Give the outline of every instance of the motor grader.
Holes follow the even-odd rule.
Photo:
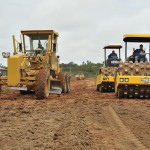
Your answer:
[[[21,43],[16,40],[14,34],[13,36],[13,40],[14,52],[12,56],[8,52],[4,52],[2,53],[3,57],[8,59],[8,72],[6,77],[0,77],[0,86],[5,85],[6,85],[11,88],[9,89],[19,90],[21,94],[25,94],[30,92],[34,92],[36,96],[37,99],[44,99],[48,97],[50,92],[51,93],[55,93],[59,94],[64,93],[68,93],[70,90],[70,79],[67,73],[61,71],[60,67],[59,66],[59,56],[56,56],[56,53],[58,45],[57,46],[58,33],[53,30],[28,30],[24,31],[21,31]]]
[[[108,45],[103,48],[104,50],[104,66],[102,67],[100,67],[98,74],[97,72],[96,81],[96,90],[102,92],[114,92],[115,86],[114,80],[115,76],[116,67],[120,66],[119,65],[120,59],[121,61],[120,56],[120,49],[123,47],[119,44],[110,44]],[[110,49],[108,50],[112,49],[116,49],[119,50],[119,59],[118,57],[114,57],[112,58],[106,59],[106,50]]]
[[[150,46],[149,48],[149,52],[144,54],[148,54],[149,56],[149,61],[142,61],[140,59],[136,59],[139,61],[129,61],[131,60],[127,58],[127,44],[128,42],[145,43],[150,43],[150,34],[125,34],[123,38],[123,40],[125,43],[125,62],[120,62],[116,75],[115,82],[115,95],[119,98],[144,98],[149,99],[150,97]],[[140,58],[140,53],[139,56]],[[146,60],[146,58],[144,59]]]

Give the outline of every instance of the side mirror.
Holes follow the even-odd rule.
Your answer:
[[[19,52],[22,52],[22,43],[19,43]]]

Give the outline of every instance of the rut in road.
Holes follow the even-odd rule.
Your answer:
[[[89,85],[86,81],[80,82],[78,83],[81,85],[75,85],[71,95],[75,98],[71,99],[71,103],[63,103],[62,112],[64,116],[61,120],[61,124],[60,124],[58,129],[55,131],[54,136],[55,145],[53,145],[53,149],[62,150],[71,150],[69,149],[78,150],[91,150],[104,149],[108,149],[115,148],[114,142],[112,136],[111,130],[101,111],[102,111],[102,107],[105,102],[102,102],[102,103],[98,101],[99,97],[99,93],[98,95],[95,90],[94,92],[93,86]],[[77,87],[80,86],[80,88]]]
[[[102,109],[104,109],[104,114],[111,127],[113,131],[115,143],[116,147],[120,149],[124,149],[133,150],[133,149],[140,150],[148,150],[138,139],[135,135],[131,133],[129,129],[127,128],[119,117],[111,106],[110,105],[108,106]]]

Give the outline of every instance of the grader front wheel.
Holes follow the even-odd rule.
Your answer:
[[[40,73],[36,76],[35,88],[35,92],[37,99],[40,99],[38,100],[46,98],[49,96],[50,82],[49,74],[50,76],[49,72],[44,69],[42,69],[38,72]]]

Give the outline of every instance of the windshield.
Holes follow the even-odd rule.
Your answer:
[[[39,48],[39,44],[40,43],[42,45],[40,45],[42,48],[42,49],[46,50],[47,48],[47,46],[48,40],[33,40],[33,49],[35,49]]]
[[[39,48],[43,50],[46,50],[48,45],[48,39],[49,35],[47,34],[32,34],[30,35],[24,35],[24,44],[25,50],[28,50],[26,51],[31,50],[35,50]]]

